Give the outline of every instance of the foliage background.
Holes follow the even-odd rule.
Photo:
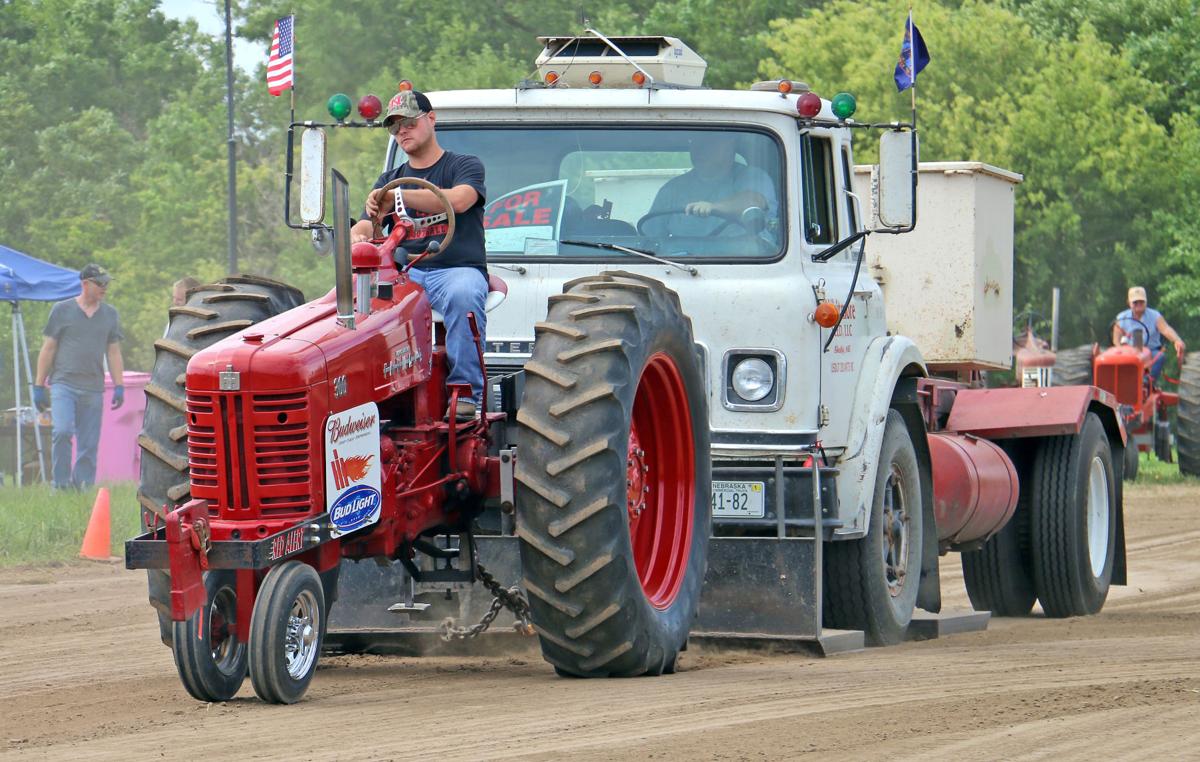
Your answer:
[[[917,19],[933,58],[920,80],[923,160],[982,160],[1026,175],[1017,195],[1017,309],[1048,314],[1051,286],[1063,287],[1063,346],[1103,339],[1130,283],[1146,284],[1153,304],[1200,347],[1200,88],[1200,0],[1009,0],[997,3],[944,0],[918,4]],[[109,297],[124,317],[127,367],[149,370],[173,281],[187,274],[208,280],[224,273],[226,258],[226,155],[223,40],[202,35],[194,23],[168,20],[153,0],[0,0],[0,217],[0,243],[68,268],[99,260],[117,276]],[[583,16],[611,34],[649,32],[678,35],[708,59],[710,87],[740,87],[760,78],[783,76],[804,80],[825,97],[844,89],[857,94],[860,114],[875,119],[907,116],[908,94],[897,94],[891,79],[908,3],[880,0],[742,0],[614,0],[598,3],[515,0],[361,0],[350,5],[334,0],[235,1],[237,35],[259,41],[265,53],[274,18],[293,9],[297,15],[297,117],[321,118],[329,94],[375,92],[385,100],[402,77],[429,89],[511,86],[531,71],[539,34],[579,31]],[[284,137],[290,98],[268,96],[260,72],[236,72],[239,261],[242,269],[284,279],[317,296],[332,283],[332,263],[313,254],[304,235],[282,225]],[[350,178],[356,199],[380,169],[384,135],[356,131],[331,142],[332,161]],[[46,309],[31,306],[26,318],[35,352]],[[871,141],[863,140],[858,161],[873,159]]]

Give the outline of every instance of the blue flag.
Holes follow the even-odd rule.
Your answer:
[[[900,57],[895,69],[894,78],[899,91],[903,91],[912,86],[915,82],[916,75],[924,69],[930,61],[930,57],[920,32],[913,22],[911,10],[907,19]]]

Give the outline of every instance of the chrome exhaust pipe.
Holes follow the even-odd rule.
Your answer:
[[[333,196],[333,224],[335,279],[335,289],[337,313],[336,321],[342,326],[351,330],[355,330],[354,299],[350,239],[348,182],[341,173],[335,169],[331,169]]]

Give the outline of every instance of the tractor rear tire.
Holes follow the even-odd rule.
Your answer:
[[[965,585],[973,608],[980,611],[990,611],[994,616],[1015,617],[1028,615],[1037,599],[1032,573],[1032,561],[1029,550],[1029,506],[1027,500],[1021,499],[1011,520],[996,534],[989,538],[979,550],[961,553],[961,559]]]
[[[187,362],[197,352],[249,326],[302,304],[305,299],[300,291],[283,283],[254,276],[238,275],[190,290],[186,305],[171,308],[167,333],[155,342],[156,355],[150,382],[146,389],[146,404],[142,431],[137,440],[142,452],[137,499],[141,506],[142,530],[148,530],[155,514],[172,510],[190,500],[188,449],[185,417],[185,381]],[[173,628],[170,613],[170,579],[166,570],[148,569],[150,603],[157,609],[162,642],[171,647]]]
[[[1068,386],[1089,385],[1093,384],[1093,344],[1087,344],[1057,352],[1053,375],[1052,386]]]
[[[1058,618],[1095,614],[1101,610],[1108,594],[1116,555],[1117,489],[1111,449],[1101,419],[1089,411],[1078,434],[1044,438],[1033,466],[1031,503],[1032,509],[1032,546],[1034,581],[1042,607],[1048,617]]]
[[[1169,420],[1156,420],[1154,426],[1154,434],[1153,445],[1156,458],[1162,462],[1170,464],[1174,462],[1174,458],[1171,441],[1171,426]]]
[[[1181,367],[1178,387],[1179,401],[1176,417],[1175,443],[1180,472],[1185,475],[1200,476],[1200,362],[1187,362]]]
[[[188,621],[173,623],[173,649],[176,665],[182,682],[190,695],[202,702],[221,702],[234,697],[245,679],[248,662],[246,644],[237,639],[237,619],[236,574],[232,571],[209,571],[205,578],[207,604],[196,611]]]
[[[838,629],[862,630],[869,646],[893,645],[904,640],[916,606],[923,554],[924,516],[919,465],[912,439],[900,413],[893,409],[888,412],[878,464],[868,535],[856,540],[829,543],[825,551],[825,598],[824,615],[826,626]]]
[[[563,294],[550,297],[547,321],[536,324],[534,352],[525,368],[526,380],[519,415],[516,513],[523,579],[544,657],[560,673],[584,677],[654,675],[672,671],[695,618],[706,568],[710,521],[710,467],[707,397],[690,320],[683,315],[677,295],[654,279],[621,271],[568,281]]]
[[[1135,481],[1138,473],[1140,458],[1139,451],[1137,445],[1130,436],[1123,451],[1123,481],[1131,482]]]

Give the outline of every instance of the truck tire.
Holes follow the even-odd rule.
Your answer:
[[[1052,386],[1066,386],[1091,385],[1093,381],[1093,344],[1087,344],[1076,347],[1057,351],[1053,375]]]
[[[611,272],[567,282],[563,294],[550,297],[547,321],[534,326],[536,339],[519,410],[516,519],[525,589],[545,659],[561,674],[585,677],[671,673],[696,614],[706,567],[710,522],[711,475],[707,399],[690,320],[683,315],[677,295],[655,280],[625,272]]]
[[[904,639],[916,605],[923,551],[923,525],[924,513],[918,460],[909,432],[900,413],[893,409],[888,412],[879,458],[868,533],[862,539],[828,543],[825,552],[825,622],[831,628],[862,630],[869,646],[895,645]]]
[[[1094,614],[1101,610],[1109,591],[1115,556],[1117,486],[1111,450],[1103,425],[1097,414],[1088,412],[1078,434],[1066,436],[1045,437],[1033,464],[1031,506],[1032,510],[1031,535],[1035,588],[1046,616],[1056,618]]]
[[[987,540],[979,550],[961,553],[961,559],[965,586],[973,608],[980,611],[989,611],[996,616],[1015,617],[1029,614],[1037,598],[1032,576],[1032,560],[1029,553],[1029,509],[1027,501],[1022,500],[1011,520],[996,534]]]
[[[1178,387],[1179,401],[1176,416],[1175,443],[1180,472],[1192,476],[1200,476],[1200,362],[1187,362],[1181,367]]]
[[[146,394],[143,429],[137,440],[142,452],[137,498],[141,508],[142,527],[145,532],[156,514],[186,503],[190,498],[189,466],[185,418],[185,379],[188,360],[197,352],[248,326],[302,304],[304,300],[301,291],[282,283],[257,276],[238,275],[190,290],[186,306],[172,307],[166,335],[155,341],[155,360]],[[162,642],[172,645],[172,623],[170,615],[170,581],[167,571],[151,569],[148,573],[150,603],[157,609]]]

